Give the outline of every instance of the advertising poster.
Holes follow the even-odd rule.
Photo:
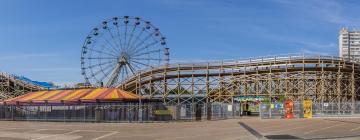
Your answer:
[[[304,100],[303,103],[303,108],[304,118],[312,118],[312,101],[310,100]]]

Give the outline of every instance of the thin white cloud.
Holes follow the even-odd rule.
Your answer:
[[[300,50],[300,53],[305,54],[312,54],[316,55],[331,56],[336,56],[336,55],[328,53],[321,51],[316,51],[303,48],[303,49]]]
[[[80,68],[68,67],[51,67],[53,68],[49,67],[51,68],[47,67],[43,67],[41,68],[32,68],[26,69],[26,71],[37,72],[57,72],[72,71],[80,71]]]
[[[360,6],[354,5],[356,4],[351,4],[351,6],[343,4],[350,1],[345,1],[323,0],[303,0],[299,1],[291,0],[274,0],[278,3],[297,11],[300,13],[304,13],[304,15],[310,15],[315,17],[318,19],[328,22],[336,24],[340,24],[342,26],[359,26],[360,24],[360,16],[356,13],[348,12],[349,9],[353,9],[360,8]]]
[[[337,44],[333,43],[324,43],[309,41],[304,41],[298,40],[300,41],[293,41],[296,43],[303,44],[305,48],[306,47],[312,48],[327,49],[335,49],[337,48]]]
[[[297,36],[296,34],[288,35],[283,35],[276,32],[269,31],[262,27],[253,25],[250,29],[255,30],[253,31],[257,33],[257,36],[277,41],[292,43],[301,45],[306,48],[310,48],[327,49],[335,49],[337,48],[337,44],[333,42],[324,42],[317,40],[316,40],[313,38],[308,38],[301,36]]]

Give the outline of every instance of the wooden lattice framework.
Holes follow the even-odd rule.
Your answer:
[[[19,80],[8,74],[4,73],[0,73],[0,101],[3,100],[8,99],[22,95],[32,91],[45,90],[42,87],[31,84],[24,81]]]
[[[150,69],[139,73],[131,78],[119,87],[134,93],[140,94],[145,97],[156,99],[162,99],[164,103],[173,104],[198,103],[207,103],[216,102],[229,103],[233,102],[233,97],[242,96],[266,96],[271,97],[280,95],[295,101],[301,101],[305,99],[310,99],[317,103],[338,103],[340,108],[354,109],[355,102],[360,99],[360,64],[354,61],[350,61],[339,57],[324,56],[290,55],[288,56],[280,56],[252,58],[241,60],[185,64],[175,64],[157,68]],[[341,103],[352,103],[346,107],[340,106]]]

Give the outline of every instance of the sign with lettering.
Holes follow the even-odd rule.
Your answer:
[[[238,97],[236,97],[235,96],[234,101],[264,101],[265,99],[265,97],[263,96],[242,96]]]
[[[154,113],[156,115],[171,115],[172,114],[170,110],[155,110]]]

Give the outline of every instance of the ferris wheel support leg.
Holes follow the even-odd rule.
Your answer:
[[[106,87],[110,87],[111,86],[116,82],[119,75],[119,73],[123,65],[121,64],[117,64],[116,68],[113,70],[110,78],[106,84]]]

